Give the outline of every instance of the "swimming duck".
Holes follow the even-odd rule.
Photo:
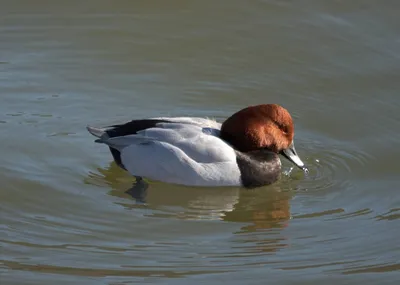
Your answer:
[[[193,117],[167,117],[133,120],[124,124],[110,126],[103,128],[87,127],[88,131],[98,138],[96,142],[108,145],[115,162],[121,167],[136,177],[143,177],[164,182],[192,186],[243,186],[249,188],[257,187],[273,183],[278,179],[281,171],[281,162],[278,154],[282,155],[304,171],[309,171],[296,152],[293,141],[294,133],[294,127],[292,117],[286,109],[276,104],[263,104],[245,108],[235,113],[226,120],[222,124],[210,119]]]

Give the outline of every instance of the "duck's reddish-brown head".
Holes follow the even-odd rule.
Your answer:
[[[268,149],[273,152],[282,154],[301,168],[304,169],[305,167],[295,151],[293,142],[294,134],[294,127],[292,118],[288,111],[280,105],[274,104],[263,104],[245,108],[237,112],[230,117],[222,124],[221,131],[221,138],[232,145],[236,149],[242,152],[246,152],[263,149]]]
[[[221,137],[238,150],[244,152],[266,148],[277,153],[282,150],[287,148],[293,140],[294,134],[294,129],[292,117],[286,109],[276,104],[262,104],[264,105],[251,106],[243,109],[237,112],[230,117],[222,124],[221,131]]]

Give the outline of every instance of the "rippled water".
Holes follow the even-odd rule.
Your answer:
[[[400,141],[400,45],[398,1],[279,1],[225,1],[215,2],[173,1],[156,3],[149,1],[114,1],[56,2],[4,1],[0,10],[0,143],[1,253],[0,284],[126,284],[139,283],[192,284],[226,282],[233,284],[397,284],[400,279],[399,219],[400,215],[399,177]],[[221,121],[240,108],[256,103],[278,103],[289,109],[295,119],[297,151],[311,170],[306,177],[287,162],[281,179],[273,185],[253,190],[234,188],[193,188],[151,182],[148,192],[133,194],[129,191],[134,180],[114,164],[106,148],[95,144],[85,129],[86,124],[100,125],[138,118],[167,115],[208,116]]]

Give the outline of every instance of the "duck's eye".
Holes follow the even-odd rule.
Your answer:
[[[278,122],[275,122],[275,123],[281,131],[285,133],[285,134],[288,133],[288,128],[287,126],[282,124]]]

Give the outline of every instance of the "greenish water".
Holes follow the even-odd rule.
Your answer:
[[[398,1],[203,1],[84,1],[24,1],[1,1],[0,18],[0,197],[1,201],[0,256],[0,284],[194,284],[226,282],[232,284],[396,284],[400,279],[400,219],[400,147],[400,22]],[[144,205],[126,193],[134,180],[112,162],[107,148],[93,143],[93,138],[85,130],[86,124],[101,125],[146,117],[170,115],[206,116],[222,120],[242,107],[259,103],[278,103],[289,109],[295,120],[297,152],[310,167],[309,177],[296,170],[273,185],[250,191],[237,188],[192,188],[152,182]]]

